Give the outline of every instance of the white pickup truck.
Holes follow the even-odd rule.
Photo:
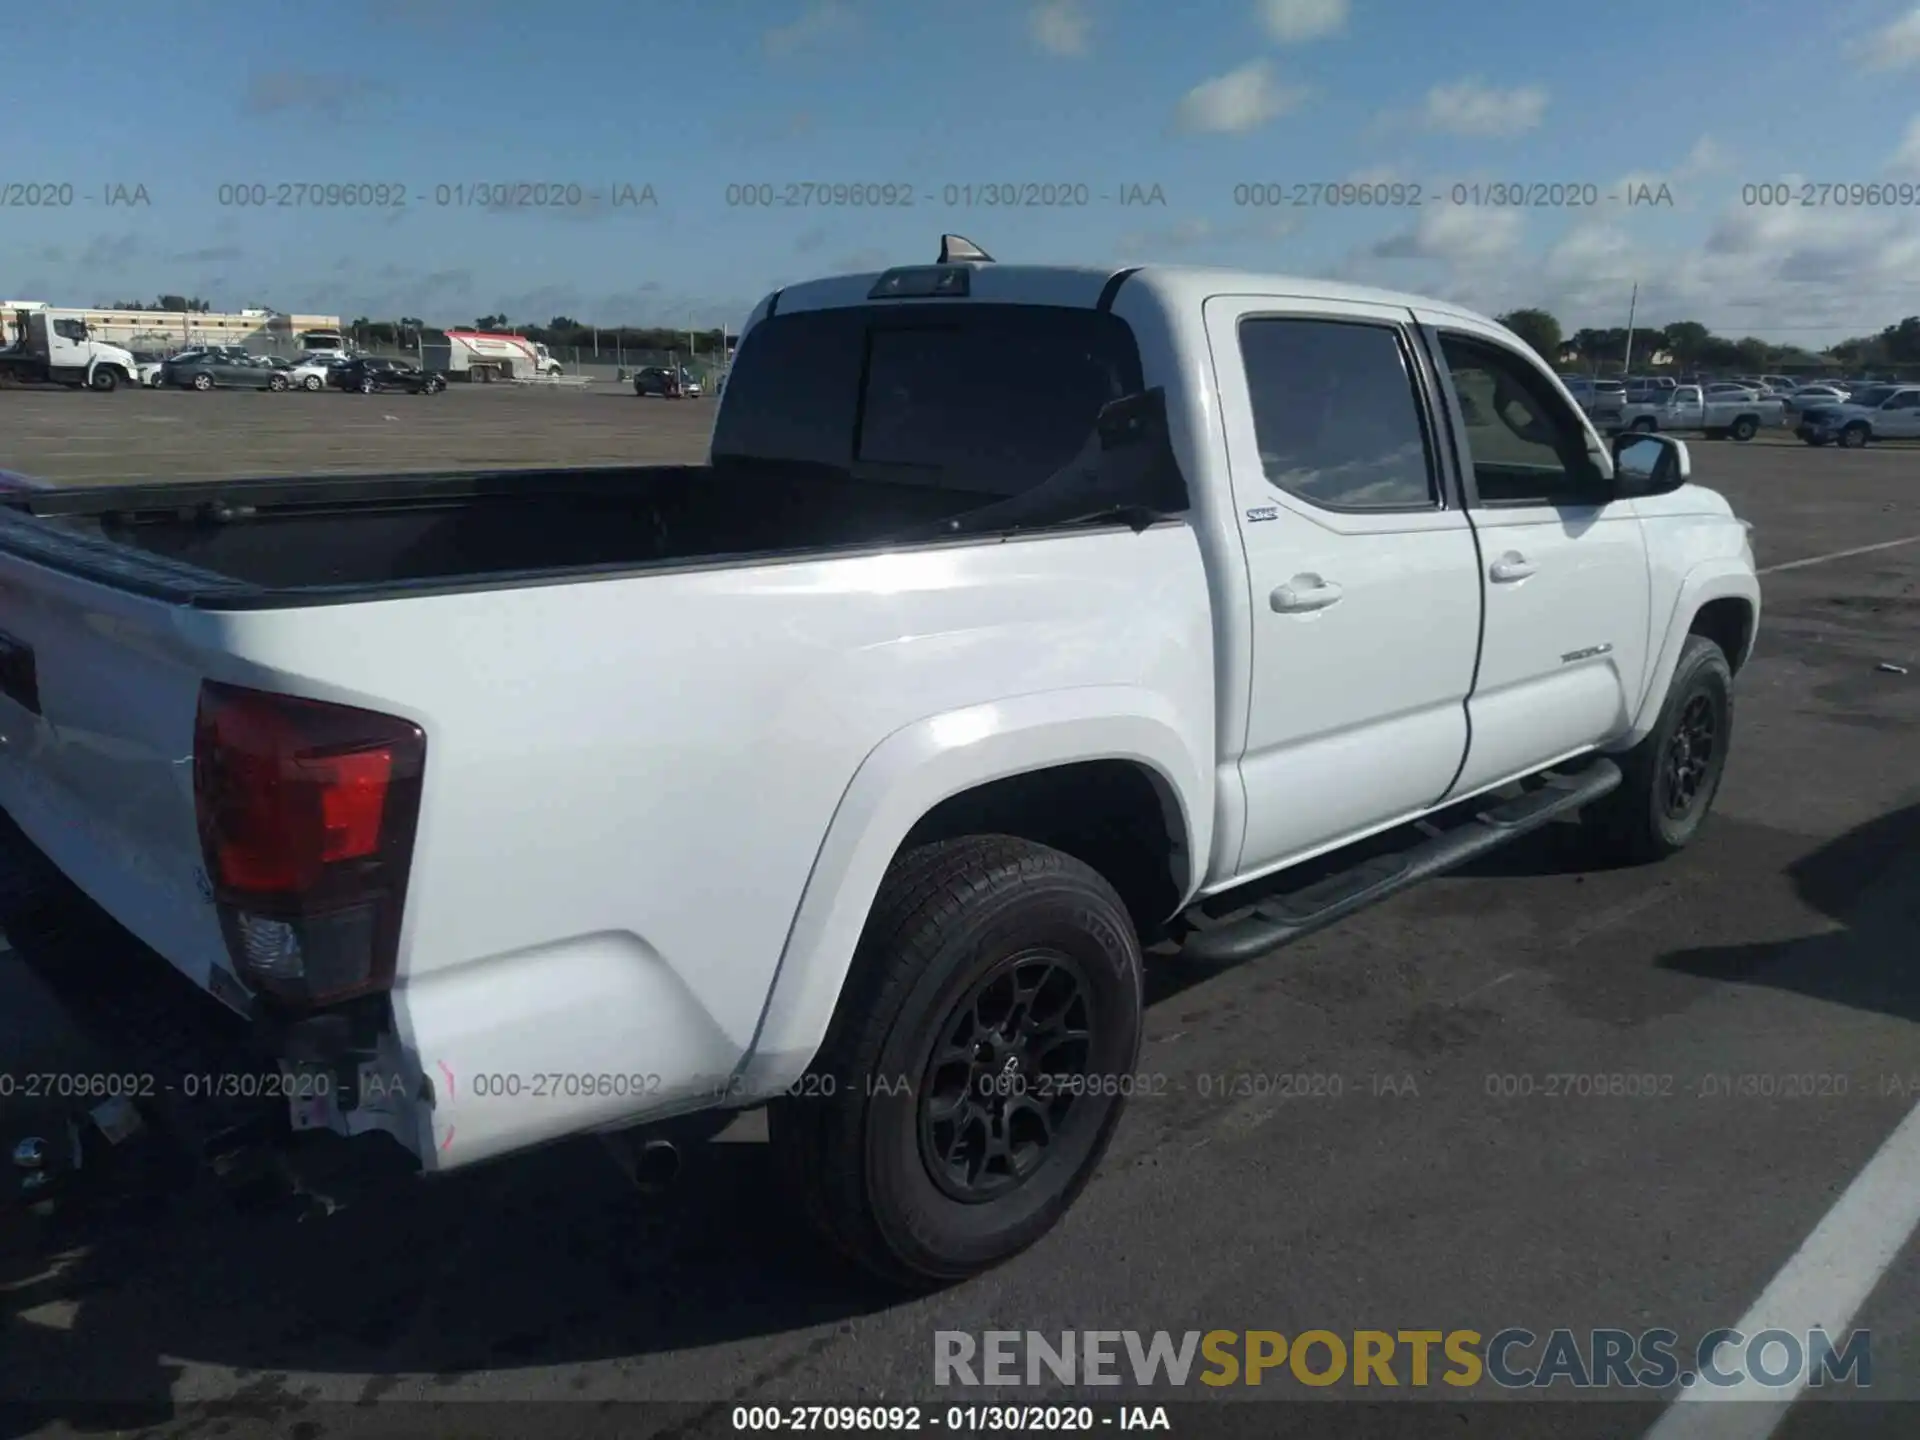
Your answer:
[[[1795,432],[1804,443],[1817,447],[1834,442],[1845,448],[1862,448],[1870,442],[1894,439],[1920,439],[1920,386],[1888,384],[1861,388],[1849,394],[1844,401],[1807,407],[1803,412]]]
[[[1780,399],[1763,397],[1756,391],[1736,391],[1706,393],[1700,385],[1679,385],[1659,401],[1626,405],[1610,428],[1639,433],[1670,432],[1702,432],[1710,438],[1729,437],[1738,441],[1750,441],[1762,428],[1779,426],[1783,421],[1784,408]]]
[[[421,1171],[446,1171],[552,1140],[771,1102],[772,1147],[825,1235],[880,1275],[932,1285],[991,1266],[1044,1234],[1090,1177],[1140,1076],[1143,943],[1182,938],[1188,965],[1239,962],[1576,810],[1601,854],[1651,861],[1687,845],[1710,809],[1729,750],[1733,679],[1751,651],[1761,601],[1747,531],[1720,495],[1689,483],[1686,446],[1666,436],[1601,439],[1549,370],[1507,329],[1447,304],[1316,280],[1174,268],[1094,269],[1000,265],[955,240],[934,264],[793,285],[766,297],[749,318],[703,466],[14,490],[0,512],[0,801],[30,846],[198,987],[249,1017],[290,1083],[293,1126],[393,1138]]]

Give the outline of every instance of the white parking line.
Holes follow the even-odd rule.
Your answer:
[[[1763,567],[1756,572],[1761,575],[1796,569],[1920,542],[1920,534],[1898,539],[1843,550]]]
[[[1857,1313],[1920,1224],[1920,1107],[1916,1107],[1889,1137],[1736,1326],[1745,1338],[1776,1327],[1804,1337],[1811,1328],[1821,1328],[1841,1347]],[[1804,1383],[1773,1389],[1749,1378],[1726,1388],[1697,1384],[1685,1390],[1653,1426],[1644,1440],[1768,1440],[1804,1388]],[[1717,1349],[1712,1364],[1723,1373],[1739,1370],[1739,1356]],[[1700,1402],[1745,1401],[1735,1406]]]

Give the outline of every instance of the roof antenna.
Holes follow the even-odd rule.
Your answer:
[[[937,263],[942,264],[969,262],[980,262],[993,263],[993,257],[969,240],[958,235],[946,234],[941,237],[941,246]]]

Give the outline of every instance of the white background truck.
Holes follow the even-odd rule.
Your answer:
[[[900,1284],[938,1284],[994,1264],[1044,1234],[1089,1179],[1140,1076],[1143,942],[1183,939],[1182,965],[1237,963],[1549,821],[1579,813],[1599,855],[1653,861],[1689,843],[1714,801],[1761,602],[1746,530],[1721,496],[1688,483],[1685,445],[1666,436],[1602,438],[1522,341],[1481,316],[1399,294],[1253,273],[1000,266],[979,258],[789,286],[753,311],[716,422],[709,465],[38,490],[0,505],[0,801],[26,844],[205,992],[252,1019],[261,1057],[287,1080],[292,1123],[441,1172],[582,1132],[624,1132],[768,1102],[773,1151],[825,1235]]]
[[[1783,408],[1781,400],[1761,397],[1756,391],[1707,395],[1700,385],[1679,385],[1658,402],[1625,405],[1616,425],[1619,429],[1641,433],[1666,432],[1702,432],[1710,438],[1728,437],[1740,441],[1750,440],[1763,428],[1782,424]]]
[[[18,311],[12,329],[19,338],[14,345],[0,352],[0,373],[21,383],[54,383],[103,391],[138,383],[138,366],[130,350],[91,338],[88,326],[78,313],[45,308]]]
[[[546,346],[517,335],[479,332],[447,331],[444,346],[429,339],[423,346],[422,366],[448,375],[473,380],[520,379],[561,375],[563,366],[551,356]]]
[[[1920,438],[1920,386],[1906,385],[1866,386],[1851,393],[1843,402],[1811,406],[1802,412],[1796,433],[1805,443],[1818,447],[1832,442],[1846,448],[1860,448],[1872,441]]]

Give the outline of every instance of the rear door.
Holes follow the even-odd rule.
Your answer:
[[[1471,688],[1481,623],[1481,589],[1473,535],[1449,480],[1429,371],[1410,330],[1411,311],[1380,305],[1230,295],[1209,298],[1203,314],[1218,383],[1234,499],[1244,537],[1253,612],[1252,686],[1241,770],[1248,814],[1238,874],[1262,871],[1424,809],[1448,790],[1467,750],[1465,700]]]
[[[1593,746],[1626,728],[1639,702],[1649,646],[1650,572],[1640,521],[1631,500],[1616,499],[1592,455],[1597,438],[1557,391],[1544,368],[1498,337],[1441,322],[1426,333],[1453,411],[1461,467],[1485,578],[1485,627],[1470,713],[1473,746],[1452,793],[1463,794],[1521,775]]]

